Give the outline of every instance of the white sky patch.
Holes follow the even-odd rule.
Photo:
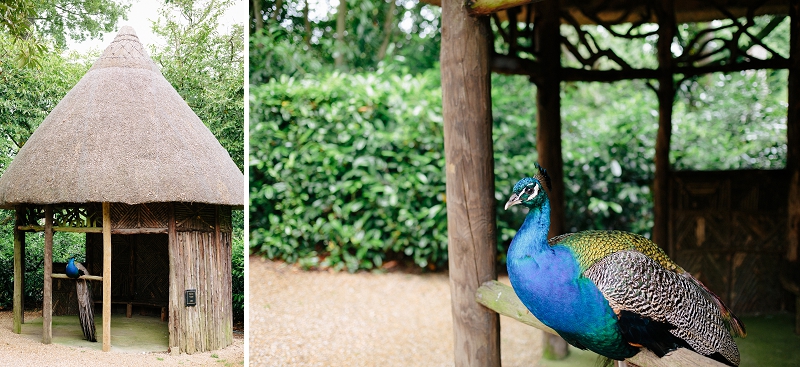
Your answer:
[[[414,24],[413,19],[410,13],[411,12],[405,12],[403,18],[399,23],[398,26],[400,30],[407,34],[411,33]]]
[[[322,21],[327,19],[327,18],[339,4],[339,0],[331,0],[330,2],[326,0],[307,0],[309,8],[309,21],[313,22],[317,22]]]
[[[79,43],[68,38],[67,43],[68,50],[83,53],[93,50],[101,51],[111,43],[121,27],[127,25],[133,27],[140,41],[145,47],[149,51],[151,45],[156,45],[164,42],[151,32],[152,23],[158,20],[159,14],[159,10],[164,4],[163,0],[143,0],[141,1],[135,1],[129,9],[127,14],[128,20],[119,20],[117,29],[111,32],[105,33],[100,38],[87,40]],[[249,16],[247,6],[244,0],[239,0],[226,10],[223,16],[220,17],[220,30],[226,34],[232,24],[244,24],[244,20]]]

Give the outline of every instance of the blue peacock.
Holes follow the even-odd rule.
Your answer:
[[[740,358],[733,336],[745,337],[744,325],[718,297],[689,273],[670,260],[656,244],[642,236],[622,231],[586,231],[558,236],[548,241],[547,236],[550,224],[550,204],[544,185],[550,190],[550,180],[545,169],[536,164],[537,175],[517,181],[504,209],[520,204],[530,209],[522,225],[512,241],[508,251],[507,268],[512,287],[522,302],[539,320],[553,329],[570,344],[581,349],[588,349],[613,360],[623,360],[637,354],[644,346],[660,357],[673,350],[683,347],[731,366],[738,366]]]
[[[96,331],[94,321],[94,307],[91,288],[89,282],[79,277],[83,275],[90,275],[87,269],[79,262],[76,263],[74,258],[70,258],[66,267],[65,272],[68,277],[76,280],[76,288],[79,310],[79,317],[84,337],[89,341],[96,342]]]

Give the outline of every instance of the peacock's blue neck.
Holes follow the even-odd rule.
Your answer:
[[[549,248],[547,237],[549,231],[550,221],[550,205],[549,200],[545,200],[544,204],[529,211],[522,225],[512,241],[508,251],[508,258],[512,258],[516,259],[530,257]]]

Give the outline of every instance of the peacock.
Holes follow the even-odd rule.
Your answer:
[[[673,350],[683,347],[731,366],[738,366],[741,357],[732,336],[744,337],[746,333],[743,324],[719,298],[689,273],[670,260],[656,244],[642,236],[627,232],[610,230],[594,230],[567,234],[547,239],[550,222],[550,204],[544,185],[550,190],[550,180],[546,171],[536,163],[536,176],[523,178],[514,185],[513,192],[505,205],[505,209],[520,204],[530,209],[508,250],[507,267],[512,287],[522,302],[540,321],[553,329],[570,344],[581,349],[588,349],[613,360],[623,360],[637,354],[643,346],[661,357]]]
[[[96,331],[94,321],[94,307],[91,289],[87,280],[83,279],[79,279],[81,275],[89,275],[88,270],[81,264],[75,262],[74,258],[69,258],[65,272],[67,276],[76,280],[76,288],[79,310],[79,317],[84,336],[89,341],[96,342]]]

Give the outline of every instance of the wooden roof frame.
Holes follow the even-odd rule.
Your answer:
[[[540,164],[549,170],[553,187],[549,195],[552,207],[550,236],[564,232],[564,188],[561,146],[560,83],[564,81],[613,81],[629,79],[649,79],[658,81],[657,95],[659,106],[658,130],[656,140],[654,195],[655,224],[653,230],[653,241],[668,249],[668,178],[672,107],[676,88],[673,76],[757,69],[788,69],[787,170],[791,178],[788,194],[788,241],[786,260],[797,265],[800,248],[800,0],[727,0],[716,1],[714,9],[699,7],[689,12],[677,10],[681,4],[699,4],[703,0],[659,0],[652,2],[625,0],[605,0],[612,4],[652,4],[652,11],[658,24],[657,69],[624,68],[617,70],[568,69],[561,65],[560,27],[564,18],[580,0],[547,0],[525,5],[525,12],[516,7],[492,16],[498,22],[535,18],[530,37],[535,38],[536,60],[510,55],[497,55],[491,47],[494,43],[489,17],[476,15],[494,13],[486,10],[476,11],[481,3],[496,10],[513,1],[479,0],[441,0],[442,18],[441,62],[448,216],[448,248],[456,366],[500,366],[499,318],[497,313],[476,303],[477,290],[482,284],[496,279],[496,235],[494,188],[490,73],[494,72],[528,75],[537,85],[537,146]],[[749,18],[761,14],[786,14],[790,19],[790,56],[765,59],[745,57],[743,62],[721,62],[711,66],[698,66],[697,60],[676,60],[670,49],[678,22],[717,20],[720,13],[735,17],[743,14]],[[598,19],[615,23],[643,20],[620,16],[619,9],[611,9],[618,12]],[[706,358],[696,355],[690,362],[694,365],[716,365]],[[728,7],[718,5],[762,4],[761,9]],[[589,23],[590,17],[571,17],[578,26]],[[603,0],[590,0],[581,3],[598,4]]]

